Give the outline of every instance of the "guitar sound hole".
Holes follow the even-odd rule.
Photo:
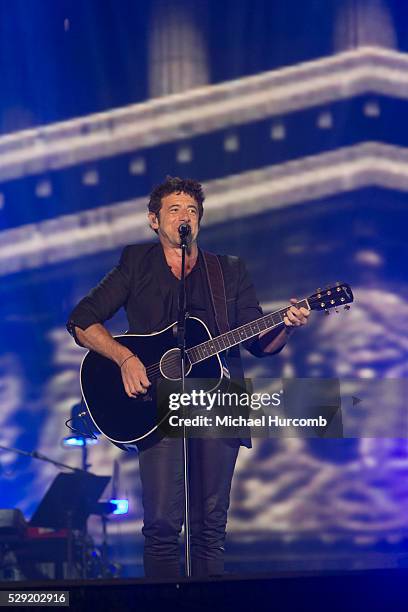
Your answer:
[[[168,379],[173,380],[180,380],[181,378],[180,350],[181,349],[175,348],[166,352],[163,356],[160,362],[160,369],[163,376]],[[191,370],[192,366],[186,354],[186,376]]]

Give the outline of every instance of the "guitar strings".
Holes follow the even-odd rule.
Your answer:
[[[203,347],[208,343],[214,342],[216,339],[220,345],[219,339],[241,329],[242,328],[237,328],[226,333],[214,339],[210,339],[192,348],[197,350],[201,348],[202,352],[204,353],[204,357],[194,361],[194,363],[198,363],[207,359],[217,353],[227,349],[224,340],[224,348],[211,354],[207,355],[204,352]],[[146,373],[151,376],[154,377],[160,373],[161,371],[160,363],[154,363],[146,368]],[[173,364],[170,364],[169,369],[166,368],[166,370],[170,376],[176,377],[178,375],[179,371],[178,363],[174,363],[176,362],[172,358]],[[245,328],[249,327],[250,331],[254,332],[253,328],[251,325],[255,322],[250,322],[240,327]],[[263,330],[258,330],[254,333],[254,337],[258,333]],[[232,335],[234,342],[236,339],[234,335]],[[189,348],[186,352],[190,351],[193,349]],[[266,315],[264,318],[271,315]],[[244,331],[248,331],[247,329]]]
[[[259,321],[249,322],[239,327],[234,330],[229,331],[215,339],[210,339],[198,345],[193,348],[198,349],[215,340],[219,340],[224,337],[235,332],[239,333],[239,329],[243,328],[248,332],[248,326],[250,331],[254,332],[253,324],[258,322]],[[146,373],[153,378],[161,372],[160,363],[156,363],[151,365],[146,368]],[[167,373],[172,377],[178,376],[179,370],[178,364],[176,364],[173,359],[173,364],[170,363],[169,369],[166,368]],[[275,316],[273,315],[284,313],[286,309],[283,309],[276,312],[277,313],[272,313],[261,318],[263,320],[270,316]],[[205,355],[203,359],[196,360],[196,363],[203,361],[212,356],[210,355]],[[263,330],[258,329],[254,334],[258,333]],[[273,326],[277,325],[275,322]],[[217,353],[223,351],[216,351]],[[235,340],[234,336],[231,337]],[[225,340],[224,343],[225,346]]]

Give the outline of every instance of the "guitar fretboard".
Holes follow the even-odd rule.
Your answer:
[[[195,364],[232,347],[246,340],[256,336],[262,331],[271,329],[280,325],[284,322],[284,317],[289,307],[280,310],[243,325],[210,340],[206,341],[187,350],[186,353],[191,364]],[[310,309],[308,302],[305,299],[295,304],[297,308],[303,307]]]

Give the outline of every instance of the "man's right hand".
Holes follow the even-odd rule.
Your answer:
[[[120,368],[125,391],[129,397],[137,397],[138,395],[145,394],[150,384],[146,374],[146,370],[144,365],[137,356],[133,355],[129,349],[123,346],[113,338],[109,331],[101,323],[96,323],[83,330],[75,325],[75,335],[81,346],[93,350],[115,362]]]
[[[128,358],[121,368],[122,379],[126,393],[130,397],[136,397],[147,392],[148,388],[151,384],[147,377],[145,366],[137,356],[133,356]]]

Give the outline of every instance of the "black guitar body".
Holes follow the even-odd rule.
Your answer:
[[[177,327],[175,323],[160,332],[149,335],[133,335],[127,334],[118,336],[114,338],[138,356],[145,365],[151,385],[148,395],[131,398],[126,394],[123,384],[120,369],[114,362],[93,351],[88,352],[82,361],[80,377],[82,393],[91,418],[97,429],[113,442],[128,444],[143,440],[155,431],[168,413],[168,407],[164,412],[157,407],[157,383],[162,377],[176,381],[180,380],[179,360],[176,335]],[[193,365],[189,364],[185,372],[189,378],[204,379],[221,382],[223,376],[222,355],[217,354]],[[187,349],[212,338],[205,324],[198,318],[190,317],[186,324]],[[181,391],[180,383],[175,383],[174,390]]]

